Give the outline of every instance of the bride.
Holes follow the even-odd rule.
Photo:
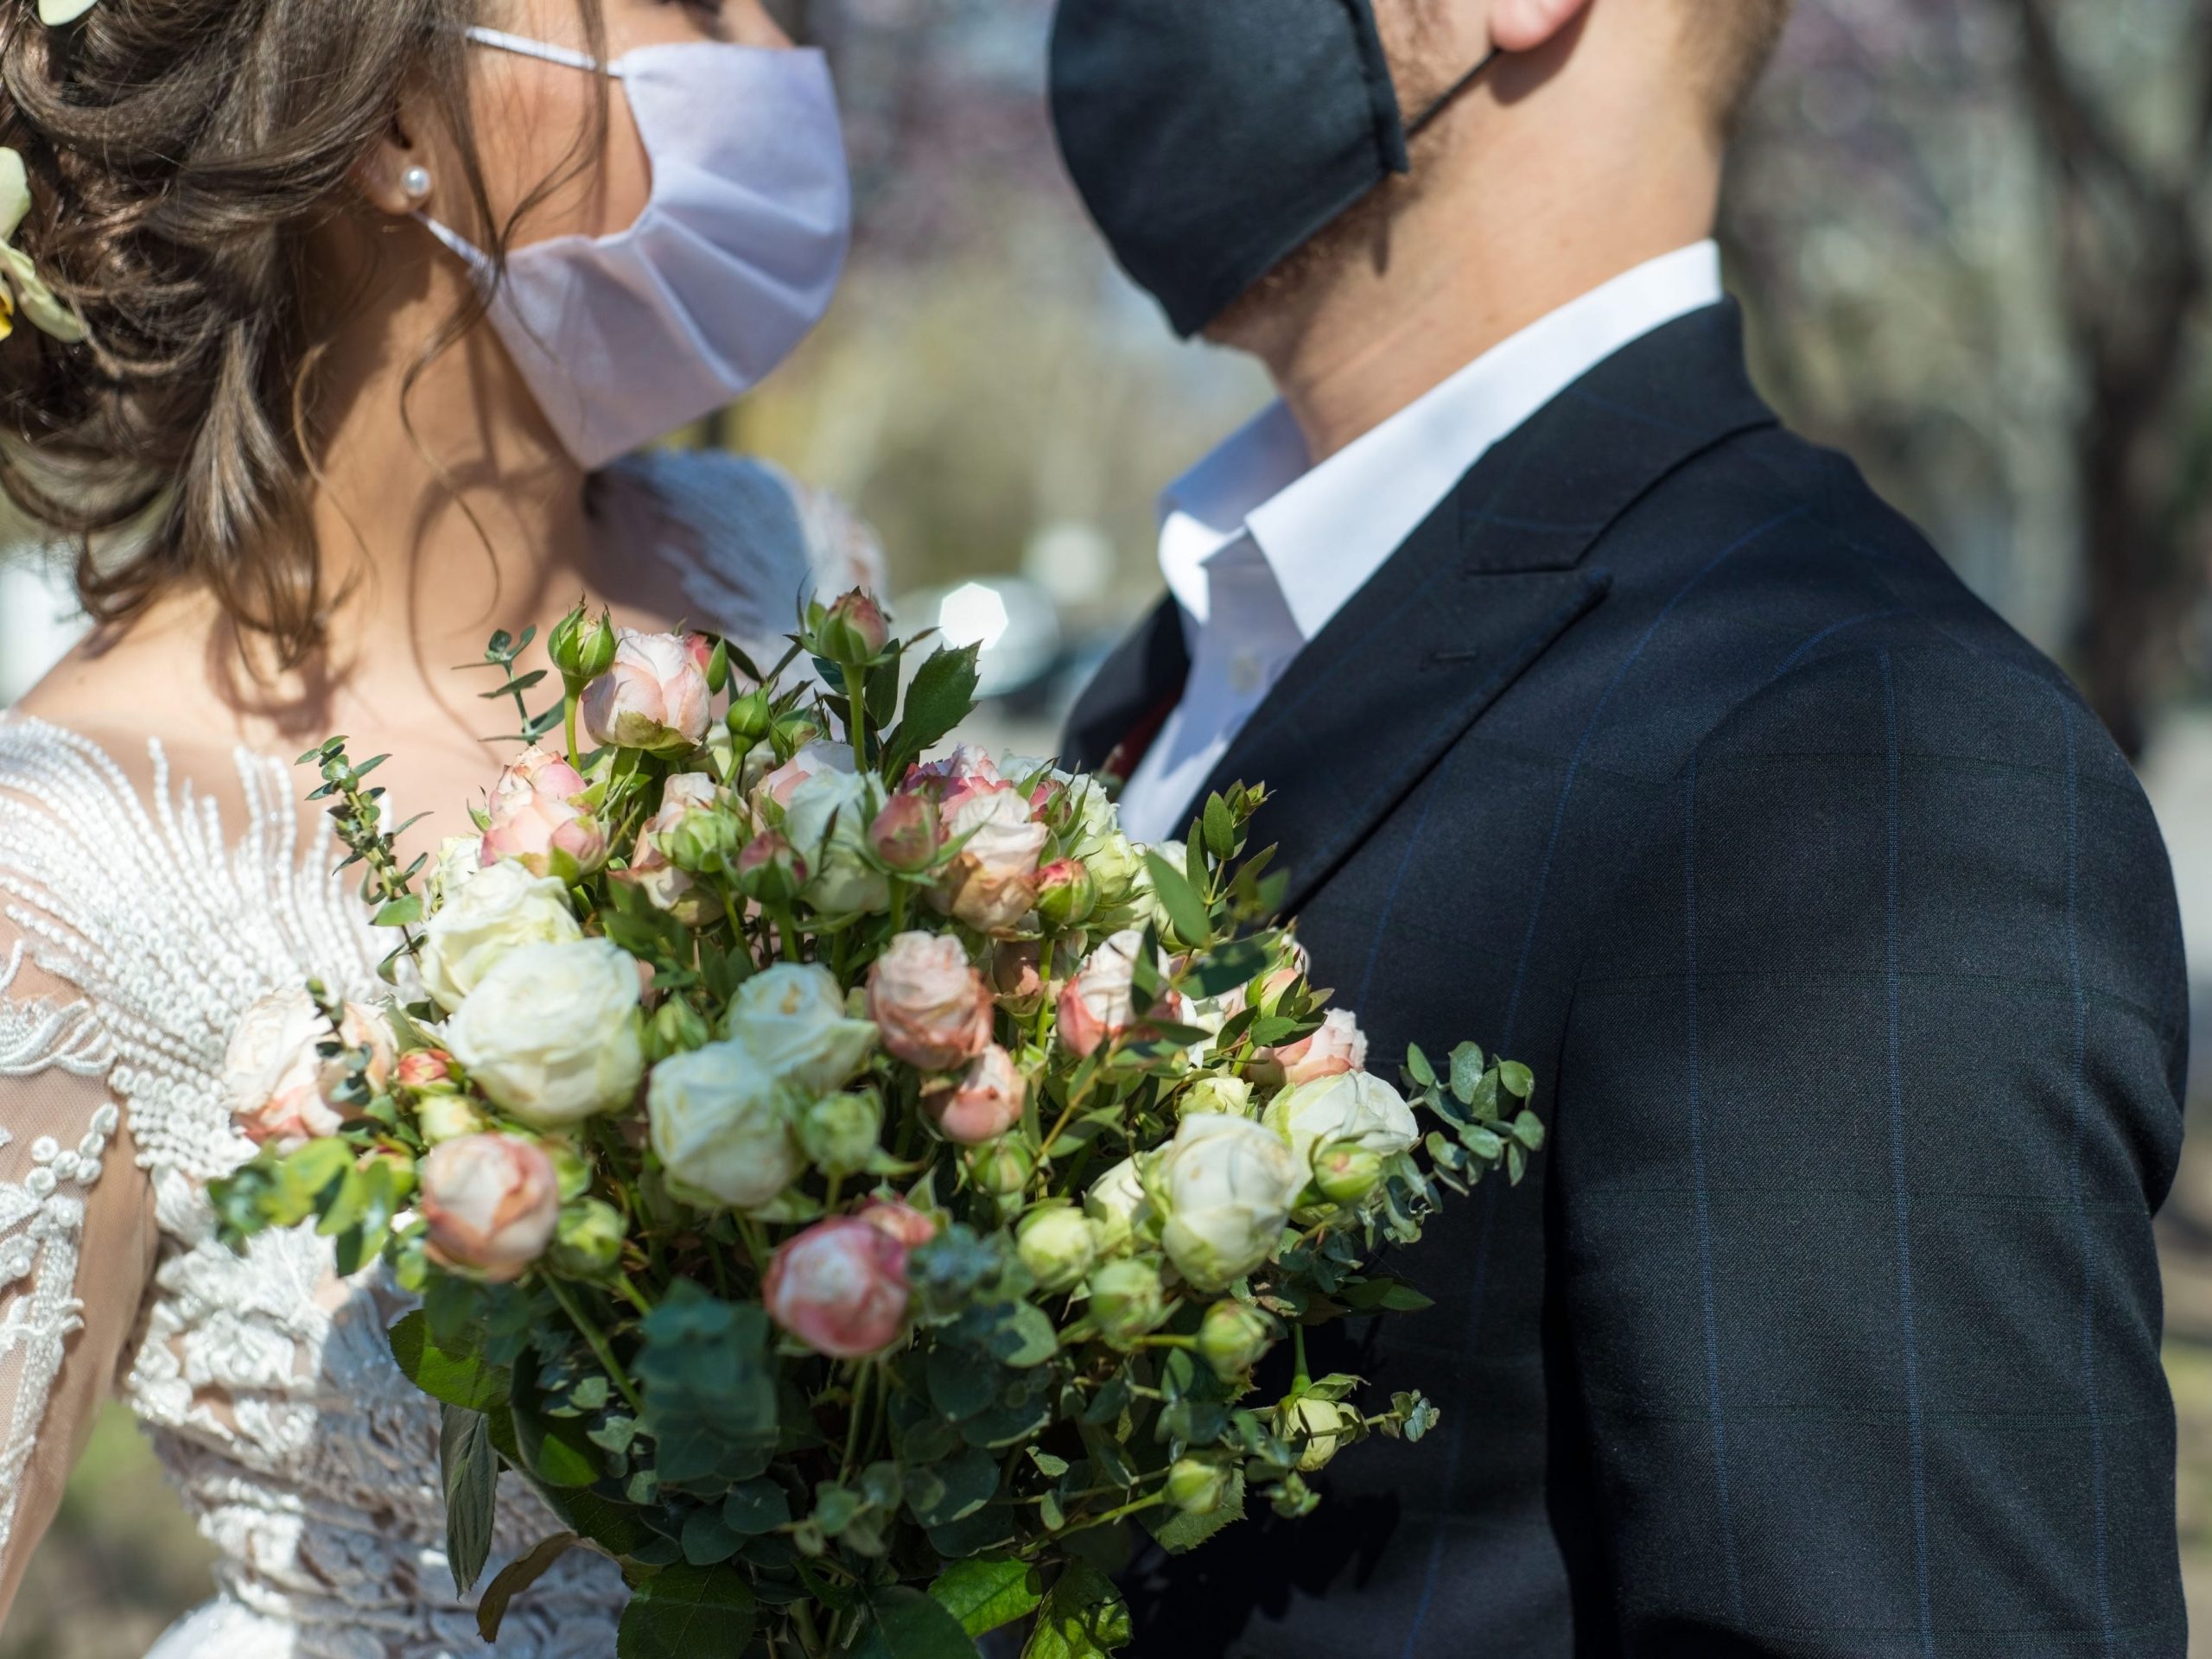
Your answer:
[[[212,1239],[204,1184],[244,1159],[218,1080],[229,1033],[249,1003],[314,975],[369,993],[382,954],[289,758],[341,730],[359,756],[391,750],[391,800],[434,815],[409,836],[419,849],[448,831],[505,757],[480,735],[510,722],[453,664],[480,658],[493,626],[548,626],[582,595],[639,629],[690,623],[749,640],[779,634],[804,589],[870,580],[873,550],[850,520],[761,464],[702,456],[620,456],[734,398],[782,358],[822,314],[843,262],[850,197],[827,70],[746,0],[15,0],[0,26],[0,271],[14,332],[0,355],[0,484],[53,541],[71,543],[95,634],[0,723],[0,1615],[54,1510],[75,1452],[111,1389],[130,1402],[219,1560],[219,1596],[162,1639],[157,1659],[419,1658],[485,1651],[444,1562],[435,1417],[390,1364],[383,1338],[397,1300],[374,1274],[339,1281],[325,1241],[290,1235],[237,1257]],[[604,1657],[625,1591],[607,1563],[572,1553],[507,1618],[499,1654]],[[492,1569],[556,1528],[511,1480]]]

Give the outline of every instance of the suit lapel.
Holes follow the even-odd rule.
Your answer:
[[[1619,517],[1662,479],[1704,449],[1776,419],[1752,391],[1743,365],[1739,314],[1732,302],[1678,321],[1618,353],[1485,454],[1445,502],[1335,617],[1255,712],[1207,785],[1217,791],[1236,781],[1267,785],[1271,798],[1255,825],[1256,843],[1275,842],[1291,881],[1285,908],[1296,912],[1476,720],[1605,594],[1611,578],[1583,561]],[[1180,630],[1171,604],[1178,686],[1183,671]]]
[[[1188,675],[1189,662],[1179,607],[1171,595],[1163,598],[1100,668],[1081,696],[1065,728],[1061,750],[1062,764],[1086,772],[1099,771],[1111,760],[1126,762],[1119,775],[1126,777],[1180,698]]]

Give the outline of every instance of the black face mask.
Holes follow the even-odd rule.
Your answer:
[[[1493,53],[1410,124],[1403,119],[1369,0],[1061,0],[1050,55],[1052,111],[1065,163],[1096,223],[1124,269],[1161,302],[1179,334],[1196,334],[1260,279],[1391,175],[1411,171],[1407,142],[1464,91],[1497,55]]]

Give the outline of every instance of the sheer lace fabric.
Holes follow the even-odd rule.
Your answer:
[[[335,864],[327,824],[296,806],[290,765],[256,755],[171,757],[156,741],[95,740],[35,720],[0,716],[0,1605],[52,1512],[84,1432],[117,1377],[188,1510],[219,1552],[218,1599],[162,1638],[156,1659],[437,1659],[487,1652],[446,1567],[435,1413],[392,1367],[383,1333],[404,1302],[378,1269],[340,1281],[326,1242],[306,1231],[264,1238],[242,1256],[213,1240],[204,1184],[251,1154],[220,1106],[220,1063],[236,1019],[259,996],[312,977],[373,997],[382,944]],[[664,457],[621,470],[630,504],[658,503],[698,621],[768,650],[801,591],[876,580],[873,546],[850,519],[764,467],[725,457]],[[512,1659],[602,1659],[625,1592],[611,1563],[572,1552],[511,1611],[494,1652]],[[541,1504],[508,1478],[492,1569],[555,1528]]]

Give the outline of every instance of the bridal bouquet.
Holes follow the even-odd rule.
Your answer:
[[[1306,955],[1271,919],[1283,886],[1245,846],[1256,790],[1212,796],[1180,847],[1133,846],[1101,784],[1042,763],[931,753],[972,707],[975,654],[894,640],[876,603],[860,592],[807,609],[785,661],[765,671],[720,639],[621,632],[577,611],[550,636],[550,670],[518,671],[530,635],[489,650],[528,745],[475,815],[480,832],[403,868],[371,772],[335,738],[309,755],[379,922],[398,932],[383,1006],[340,1001],[318,983],[257,1005],[232,1044],[231,1107],[259,1154],[212,1193],[227,1238],[314,1222],[349,1274],[380,1259],[419,1302],[390,1332],[399,1366],[442,1410],[450,1566],[465,1592],[486,1567],[502,1467],[537,1490],[563,1525],[485,1586],[482,1631],[565,1550],[586,1547],[618,1560],[633,1593],[620,1625],[624,1659],[754,1654],[953,1659],[986,1631],[1027,1618],[1031,1659],[1111,1653],[1130,1628],[1110,1579],[1137,1524],[1170,1550],[1194,1548],[1259,1501],[1295,1516],[1319,1501],[1307,1478],[1370,1434],[1420,1438],[1438,1412],[1414,1392],[1370,1402],[1352,1376],[1308,1374],[1307,1326],[1426,1302],[1369,1264],[1388,1243],[1412,1243],[1433,1205],[1497,1167],[1516,1181],[1541,1139],[1527,1070],[1462,1046],[1440,1069],[1410,1051],[1403,1090],[1370,1071],[1358,1025],[1308,982]],[[1281,1343],[1290,1381],[1262,1389],[1255,1368]],[[528,694],[552,674],[564,695],[533,717]]]

